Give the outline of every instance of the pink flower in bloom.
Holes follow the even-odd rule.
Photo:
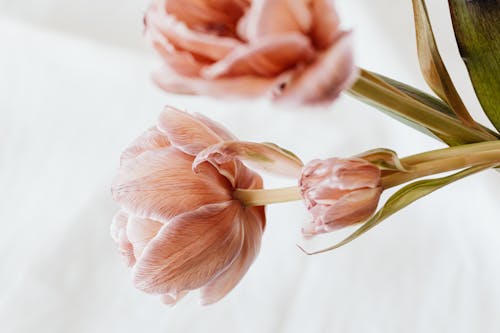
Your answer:
[[[301,194],[308,208],[313,217],[313,221],[303,228],[303,235],[308,236],[328,232],[366,220],[375,212],[382,191],[381,180],[381,171],[377,166],[365,160],[358,158],[341,159],[336,157],[325,160],[313,160],[304,167],[299,183]]]
[[[237,95],[250,97],[268,94],[281,101],[297,103],[319,103],[330,102],[353,83],[357,73],[353,59],[351,33],[340,29],[338,16],[332,2],[327,0],[164,0],[153,2],[145,17],[146,36],[164,60],[165,67],[154,75],[154,80],[160,87],[169,92],[188,94],[203,94],[215,96]]]
[[[111,234],[128,265],[133,267],[133,277],[136,287],[148,293],[161,294],[165,303],[174,304],[189,291],[201,288],[202,303],[208,304],[218,301],[234,288],[248,269],[257,255],[266,221],[264,207],[246,207],[232,197],[233,189],[262,189],[262,178],[246,167],[237,159],[227,159],[221,164],[198,160],[195,173],[193,169],[193,163],[197,154],[209,146],[229,140],[236,140],[234,136],[218,124],[200,115],[192,115],[169,108],[159,116],[158,125],[150,129],[133,142],[122,154],[120,167],[112,186],[113,197],[122,207],[112,221]]]

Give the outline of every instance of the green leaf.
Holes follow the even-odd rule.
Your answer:
[[[475,123],[468,112],[459,95],[444,64],[437,47],[427,10],[424,0],[412,0],[413,5],[417,42],[417,46],[418,54],[421,70],[426,81],[432,90],[444,101],[448,104],[460,120],[469,125]]]
[[[349,91],[356,98],[380,110],[402,122],[426,134],[439,139],[451,146],[484,141],[496,140],[497,137],[479,127],[475,126],[471,127],[458,120],[456,116],[442,111],[420,100],[424,98],[417,99],[413,97],[394,85],[386,81],[377,75],[365,70],[361,69],[359,78]]]
[[[396,112],[392,109],[387,107],[372,100],[356,94],[354,94],[355,97],[365,103],[381,111],[390,117],[418,131],[422,133],[439,141],[442,141],[451,146],[460,144],[459,142],[448,140],[444,135],[442,139],[424,126]]]
[[[462,0],[449,0],[449,5],[456,38],[460,52],[468,71],[477,96],[485,112],[495,127],[500,131],[500,4],[498,0],[484,0],[480,1]]]
[[[392,86],[408,96],[428,106],[449,116],[456,118],[456,116],[452,109],[445,103],[441,100],[429,94],[411,86],[393,79],[374,72],[369,72],[373,75],[384,81],[388,84]]]
[[[421,124],[393,109],[387,107],[380,103],[375,103],[375,101],[354,93],[355,97],[385,113],[385,114],[406,125],[415,129],[420,132],[437,140],[445,142],[447,145],[452,146],[459,145],[465,143],[461,140],[453,139],[449,136],[434,132]],[[401,89],[402,83],[373,72],[363,70],[362,75],[367,79],[371,80],[374,84],[383,85],[393,91],[397,91],[400,98],[405,98],[409,97],[415,99],[403,89]],[[437,107],[432,103],[423,103],[446,115],[451,117],[455,117],[455,115],[448,106],[441,101],[434,97],[433,96],[433,101],[437,101],[438,107]],[[422,102],[421,100],[417,99],[417,101]]]
[[[414,87],[377,73],[369,72],[372,75],[383,81],[407,96],[433,109],[453,118],[457,119],[456,115],[448,105],[441,100]],[[492,137],[488,140],[500,139],[499,135],[488,128],[476,122],[474,127],[479,128],[484,132],[489,134]],[[451,146],[454,146],[460,144],[460,142],[449,137],[443,136],[441,140]],[[421,128],[420,131],[429,134],[435,138],[439,137],[425,128]],[[416,123],[413,127],[418,126]]]
[[[356,231],[340,242],[332,246],[322,250],[312,252],[308,252],[301,248],[305,252],[310,255],[322,253],[333,250],[349,243],[374,227],[390,216],[419,199],[447,185],[470,175],[495,166],[495,164],[489,164],[485,165],[479,165],[445,177],[433,179],[421,180],[407,185],[398,191],[388,199],[384,206],[374,215],[360,226]]]

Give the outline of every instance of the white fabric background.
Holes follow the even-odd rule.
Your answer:
[[[121,150],[154,121],[165,103],[214,117],[247,141],[273,141],[294,151],[306,161],[316,157],[349,156],[371,148],[386,147],[397,150],[402,156],[442,145],[346,96],[326,110],[276,110],[266,102],[222,102],[200,97],[182,97],[163,94],[150,83],[149,74],[160,62],[141,40],[142,16],[148,1],[0,0],[0,333],[49,332],[409,332],[498,332],[500,325],[499,195],[500,178],[496,172],[485,172],[438,191],[386,221],[370,233],[346,247],[324,255],[307,257],[295,246],[300,240],[299,225],[309,217],[300,202],[268,207],[268,224],[260,255],[244,279],[230,295],[214,306],[200,307],[194,293],[173,308],[164,307],[158,298],[135,290],[109,236],[109,223],[117,207],[110,198],[109,187]],[[379,0],[337,1],[347,25],[356,29],[358,64],[415,85],[425,87],[418,71],[410,1]],[[445,0],[430,5],[440,45],[449,68],[474,115],[484,122],[453,40]],[[342,237],[337,233],[306,244],[307,248],[318,248]],[[266,183],[270,187],[290,183],[271,179]]]

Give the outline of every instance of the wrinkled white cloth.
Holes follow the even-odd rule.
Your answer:
[[[376,147],[389,147],[405,155],[443,146],[346,95],[327,110],[277,110],[265,101],[246,102],[238,101],[227,102],[201,97],[165,95],[150,83],[149,74],[160,62],[141,40],[141,18],[148,1],[0,0],[0,333],[156,332],[497,332],[500,325],[500,204],[500,175],[492,170],[468,178],[422,199],[346,247],[320,256],[306,256],[295,246],[298,242],[313,250],[332,243],[346,233],[330,234],[305,244],[299,236],[300,225],[309,218],[301,202],[268,206],[268,223],[260,255],[243,280],[224,300],[210,307],[199,307],[195,292],[172,308],[162,305],[159,298],[136,291],[109,235],[109,222],[117,209],[108,190],[122,149],[152,123],[165,104],[214,117],[244,140],[272,141],[297,153],[305,160],[335,156],[349,156]],[[359,65],[424,88],[417,62],[410,1],[375,0],[337,1],[347,24],[355,29]],[[429,6],[444,57],[474,115],[484,122],[454,42],[445,3]],[[294,182],[268,178],[266,186],[290,185]]]

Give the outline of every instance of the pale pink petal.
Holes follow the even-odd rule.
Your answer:
[[[198,118],[186,112],[178,110],[172,107],[166,107],[160,115],[158,119],[158,128],[164,132],[175,147],[190,155],[195,155],[210,145],[221,142],[222,140],[211,128]]]
[[[328,48],[342,34],[339,28],[340,22],[339,16],[336,11],[332,0],[312,0],[312,28],[310,34],[314,44],[317,48],[322,49]]]
[[[126,226],[128,221],[129,216],[125,211],[121,210],[114,215],[110,228],[110,234],[112,238],[117,243],[120,239],[120,235],[122,231],[126,230]]]
[[[288,69],[294,67],[298,64],[307,62],[314,56],[314,50],[311,45],[309,39],[303,35],[298,33],[289,33],[277,36],[267,36],[257,40],[247,45],[243,45],[235,49],[224,58],[210,66],[203,69],[202,76],[209,79],[224,77],[229,77],[246,75],[269,76],[275,76]]]
[[[347,195],[353,190],[364,188],[376,188],[380,186],[381,171],[377,166],[359,158],[342,159],[336,158],[331,158],[327,160],[314,160],[308,163],[303,169],[300,182],[301,193],[308,209],[316,205],[334,205],[343,197]]]
[[[230,132],[219,124],[200,115],[192,115],[168,106],[159,118],[158,125],[169,137],[173,145],[180,149],[184,152],[191,155],[195,155],[204,149],[213,144],[221,142],[226,138],[234,137]],[[234,162],[230,161],[220,165],[214,165],[221,175],[227,178],[233,187],[235,186],[235,181],[237,169]]]
[[[223,202],[231,199],[231,186],[225,178],[216,171],[208,162],[201,166],[202,171],[196,175],[190,170],[194,158],[185,154],[171,146],[160,150],[144,152],[136,158],[126,163],[120,167],[112,185],[112,193],[115,200],[127,210],[142,218],[147,218],[157,221],[165,222],[180,214],[210,203]]]
[[[241,161],[236,159],[226,162],[220,163],[210,162],[216,169],[230,181],[233,188],[244,189],[263,189],[263,181],[261,177],[256,173],[250,169],[245,166]]]
[[[237,170],[237,174],[235,188],[242,189],[263,189],[263,182],[262,177],[255,172],[244,165],[239,160],[235,160],[235,164],[236,162],[238,167]]]
[[[240,0],[168,0],[166,3],[166,10],[169,14],[173,15],[179,20],[187,24],[189,27],[197,29],[223,29],[227,30],[234,26],[249,5],[248,1]]]
[[[207,95],[217,97],[230,97],[239,96],[248,98],[261,96],[267,93],[275,86],[277,81],[271,78],[264,78],[253,76],[245,76],[233,78],[209,80],[201,78],[190,77],[181,75],[171,69],[164,67],[158,72],[154,73],[153,78],[154,82],[162,89],[171,93],[195,95]]]
[[[173,293],[200,288],[224,271],[236,258],[239,254],[243,243],[243,230],[240,218],[242,206],[238,201],[228,201],[223,203],[207,205],[195,210],[176,217],[162,227],[156,237],[148,244],[139,260],[134,267],[134,281],[137,288],[150,293]]]
[[[331,158],[327,160],[314,160],[308,163],[302,171],[301,183],[301,187],[305,189],[313,188],[317,190],[326,187],[341,190],[350,190],[365,187],[369,187],[373,188],[380,185],[380,181],[381,171],[377,166],[359,158],[340,159],[338,158]]]
[[[201,32],[191,30],[183,23],[175,19],[175,17],[167,14],[165,10],[161,5],[154,3],[148,11],[145,17],[146,27],[146,31],[150,29],[154,29],[161,33],[168,41],[178,49],[188,51],[199,56],[214,60],[218,60],[224,57],[236,47],[242,44],[236,39],[228,37],[222,37]]]
[[[237,137],[229,131],[229,130],[219,123],[199,113],[195,113],[194,116],[204,123],[207,126],[215,133],[224,141],[232,141],[237,140]]]
[[[131,159],[135,158],[141,154],[146,151],[150,151],[164,148],[170,145],[169,141],[165,134],[160,131],[154,126],[146,131],[140,136],[131,143],[127,149],[122,152],[120,159],[121,164]]]
[[[201,289],[201,303],[204,305],[212,304],[218,301],[230,292],[239,282],[248,270],[258,254],[260,247],[263,230],[263,224],[258,214],[254,214],[253,207],[247,207],[240,213],[244,231],[244,242],[240,253],[237,259],[220,275]]]
[[[382,189],[380,186],[376,188],[368,188],[352,191],[338,200],[335,205],[329,206],[318,205],[309,210],[313,216],[315,228],[315,233],[320,233],[333,231],[353,224],[362,222],[369,218],[376,210]]]
[[[135,216],[131,216],[129,220],[126,231],[128,238],[133,247],[134,255],[136,258],[140,258],[144,248],[147,244],[159,231],[163,224],[159,222],[153,220],[141,218]]]
[[[302,71],[298,71],[284,87],[280,92],[276,94],[275,99],[280,102],[296,104],[313,104],[328,103],[333,101],[343,90],[347,89],[354,83],[358,73],[354,61],[352,45],[352,33],[344,33],[332,46],[321,54],[315,62]]]
[[[174,305],[189,293],[189,291],[182,291],[180,292],[172,292],[163,294],[161,298],[162,298],[162,302],[167,305],[173,306]]]
[[[395,171],[410,172],[412,171],[413,167],[407,165],[399,159],[397,153],[389,149],[381,148],[377,148],[355,155],[354,158],[359,158],[363,160],[367,161],[379,167],[379,169],[387,173],[391,173]]]
[[[130,267],[135,264],[135,258],[132,244],[130,242],[127,237],[126,230],[129,218],[129,215],[125,211],[121,210],[113,217],[110,233],[112,237],[116,243],[119,251],[126,265]]]
[[[244,18],[241,24],[238,28],[238,32],[244,39],[252,41],[270,35],[278,35],[293,32],[297,32],[307,34],[311,26],[311,15],[308,3],[311,1],[307,0],[254,0],[248,14]]]
[[[207,161],[215,165],[229,162],[235,160],[240,160],[254,169],[263,170],[275,174],[287,177],[296,178],[300,176],[303,165],[299,158],[292,153],[273,144],[267,143],[260,143],[237,141],[227,141],[210,146],[198,154],[193,164],[193,169],[198,173],[197,167],[202,165]]]
[[[337,170],[339,171],[336,172],[339,182],[339,189],[354,189],[358,188],[367,187],[373,188],[380,185],[380,178],[381,172],[379,168],[375,165],[371,165],[357,161],[351,158],[348,163]]]
[[[160,34],[157,30],[149,29],[146,33],[146,37],[160,55],[167,65],[181,75],[192,76],[198,76],[200,73],[202,68],[210,63],[210,62],[198,60],[190,53],[186,51],[177,50],[173,45],[168,42],[164,35]]]
[[[241,17],[237,24],[236,29],[236,33],[237,35],[241,40],[248,41],[248,37],[247,35],[249,31],[248,27],[251,11],[247,10],[245,14]]]

